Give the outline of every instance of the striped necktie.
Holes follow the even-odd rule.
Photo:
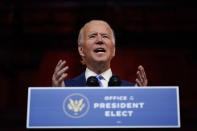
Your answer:
[[[98,78],[99,83],[99,87],[103,87],[103,85],[101,81],[103,78],[103,76],[101,75],[96,75],[97,80]]]

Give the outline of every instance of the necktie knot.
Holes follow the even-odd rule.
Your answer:
[[[96,78],[100,80],[104,79],[103,78],[103,76],[101,75],[97,75]]]
[[[103,87],[103,85],[101,81],[103,79],[104,79],[102,75],[96,75],[97,80],[98,78],[99,83],[99,87]]]

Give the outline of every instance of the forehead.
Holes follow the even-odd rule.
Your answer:
[[[107,23],[98,21],[95,21],[91,22],[86,25],[85,25],[84,29],[84,33],[86,34],[97,33],[102,33],[111,34],[111,29],[109,25]]]

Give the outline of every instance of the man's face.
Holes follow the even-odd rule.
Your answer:
[[[80,55],[85,59],[86,65],[89,64],[91,64],[93,62],[107,62],[105,63],[110,65],[111,58],[112,59],[115,55],[115,43],[113,43],[112,36],[113,38],[112,33],[109,26],[105,23],[103,22],[95,21],[88,24],[84,27],[84,36],[83,43],[78,46]]]

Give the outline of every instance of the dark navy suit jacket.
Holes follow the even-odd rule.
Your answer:
[[[87,86],[86,83],[85,73],[84,71],[81,75],[69,80],[67,80],[65,81],[65,85],[68,87],[86,87]],[[134,84],[126,81],[125,80],[121,80],[121,86],[134,86]]]

